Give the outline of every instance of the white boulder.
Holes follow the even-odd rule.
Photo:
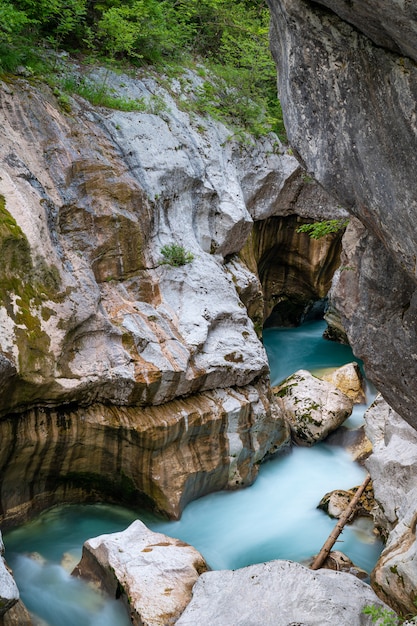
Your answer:
[[[306,370],[299,370],[272,390],[275,395],[285,418],[289,422],[295,442],[301,445],[312,445],[322,440],[331,432],[343,423],[351,413],[354,401],[330,383],[319,379]]]

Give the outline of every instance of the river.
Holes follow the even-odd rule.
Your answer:
[[[184,540],[197,548],[213,569],[235,569],[250,564],[278,558],[304,562],[318,551],[336,523],[316,507],[322,496],[329,490],[349,488],[362,482],[366,470],[351,461],[350,456],[341,448],[322,443],[311,448],[294,447],[292,452],[262,464],[257,481],[250,487],[239,491],[210,494],[188,505],[179,521],[165,522],[145,513],[139,517],[152,529]],[[80,558],[82,545],[87,538],[124,529],[138,514],[125,508],[103,505],[59,506],[44,513],[32,522],[5,534],[6,558],[12,568],[24,602],[31,611],[51,626],[124,626],[130,624],[118,602],[105,600],[67,572]],[[264,341],[270,363],[272,384],[275,384],[301,367],[316,372],[322,368],[339,366],[353,360],[351,350],[347,347],[322,339],[325,322],[311,322],[296,329],[267,329],[264,334]],[[383,545],[373,536],[371,523],[361,519],[351,527],[346,527],[335,548],[343,551],[360,567],[371,572]],[[353,427],[360,423],[365,408],[363,404],[357,408],[347,424]],[[373,399],[374,391],[368,388],[367,404]]]

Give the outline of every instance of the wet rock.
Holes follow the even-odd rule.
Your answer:
[[[294,440],[301,445],[312,445],[323,439],[342,424],[352,412],[353,400],[330,383],[317,378],[305,370],[299,370],[278,386],[273,388],[273,392],[285,418],[289,422]]]
[[[384,606],[369,586],[357,578],[346,573],[322,569],[315,572],[297,563],[288,561],[272,561],[232,571],[218,571],[202,574],[194,587],[192,600],[177,622],[178,626],[227,626],[231,624],[235,626],[285,626],[292,624],[307,626],[333,626],[337,624],[344,626],[370,626],[372,622],[371,617],[363,614],[364,607],[369,605]]]
[[[339,519],[349,505],[358,488],[357,486],[349,490],[334,490],[324,495],[319,504],[318,503],[318,508],[325,511],[330,517]],[[358,517],[367,516],[371,517],[375,506],[375,501],[373,491],[372,484],[369,484],[360,498],[357,506],[348,521],[348,524],[352,522]]]
[[[119,407],[96,404],[86,407],[71,407],[59,409],[36,409],[0,422],[1,441],[12,440],[17,426],[24,435],[14,440],[12,461],[8,449],[0,448],[2,523],[10,525],[23,522],[39,509],[61,503],[104,500],[151,508],[171,518],[178,518],[188,502],[207,493],[226,488],[236,488],[251,484],[257,476],[261,460],[286,448],[289,440],[289,428],[263,382],[253,386],[207,392],[154,407]],[[77,450],[77,462],[74,464],[74,450]],[[17,488],[16,476],[20,477]]]
[[[207,566],[202,556],[192,547],[179,540],[151,531],[138,519],[124,531],[90,539],[84,544],[82,558],[73,573],[97,584],[112,596],[121,599],[126,606],[133,624],[137,626],[164,626],[174,624],[190,600],[193,586],[201,573],[207,570]]]
[[[347,450],[351,456],[353,460],[362,464],[372,452],[372,445],[365,432],[365,427],[362,425],[361,427],[352,429],[346,427],[342,425],[325,439],[327,444],[341,446]]]
[[[44,621],[42,622],[35,618],[32,618],[29,613],[22,601],[18,600],[16,604],[11,608],[7,612],[7,613],[0,617],[0,626],[46,626]]]

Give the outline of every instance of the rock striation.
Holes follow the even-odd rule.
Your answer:
[[[417,165],[415,104],[417,99],[417,70],[415,64],[417,49],[417,26],[415,6],[405,2],[327,0],[312,2],[308,0],[269,0],[272,17],[271,44],[278,65],[279,89],[290,144],[307,171],[360,222],[352,219],[345,240],[346,254],[334,293],[334,300],[354,351],[364,362],[367,375],[383,393],[389,404],[413,425],[417,426],[414,407],[417,358],[411,346],[415,346],[416,243],[417,184],[415,174]]]
[[[171,518],[178,518],[188,502],[209,492],[227,488],[232,489],[251,484],[256,477],[260,463],[265,456],[275,454],[289,443],[289,429],[274,403],[267,400],[268,393],[262,383],[252,386],[207,392],[153,407],[121,407],[96,404],[86,407],[39,408],[30,410],[18,417],[11,415],[0,422],[1,441],[10,441],[10,448],[0,450],[2,522],[4,527],[20,523],[45,508],[57,503],[101,500],[103,496],[108,501],[149,508]]]

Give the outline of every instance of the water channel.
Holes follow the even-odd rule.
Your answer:
[[[165,522],[145,513],[139,517],[152,529],[181,539],[196,547],[204,556],[212,569],[235,569],[250,564],[278,558],[305,562],[319,549],[336,523],[316,508],[322,496],[329,490],[349,488],[362,482],[365,472],[342,448],[321,443],[311,448],[294,447],[291,453],[263,464],[256,482],[244,490],[211,494],[188,505],[178,522]],[[101,505],[60,506],[46,512],[30,523],[7,533],[4,538],[7,560],[12,568],[24,602],[29,609],[49,626],[126,626],[130,623],[119,603],[106,601],[68,573],[80,558],[82,545],[87,538],[124,529],[137,517],[138,513],[120,507]],[[311,322],[297,329],[268,329],[263,336],[271,367],[272,385],[302,367],[315,373],[318,369],[338,366],[354,360],[350,348],[322,339],[325,322]],[[382,547],[366,521],[360,520],[351,527],[346,527],[336,548],[346,553],[356,564],[369,572],[373,568]],[[361,422],[365,406],[360,405],[346,424],[353,428]],[[368,389],[367,404],[373,399],[373,390]]]

